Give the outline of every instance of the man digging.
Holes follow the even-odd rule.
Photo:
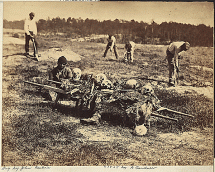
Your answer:
[[[167,57],[169,68],[169,86],[175,86],[177,85],[177,81],[179,72],[179,53],[183,51],[187,51],[190,47],[190,44],[188,42],[184,42],[183,41],[179,42],[172,42],[168,47],[166,51]]]
[[[116,59],[118,59],[118,55],[116,49],[116,38],[114,36],[110,35],[109,34],[108,40],[107,38],[108,43],[106,47],[106,49],[103,56],[105,59],[108,50],[110,49],[110,50],[112,54],[113,49],[116,57]]]

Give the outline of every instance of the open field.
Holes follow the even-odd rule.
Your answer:
[[[165,46],[147,45],[137,45],[134,55],[134,64],[127,64],[123,62],[122,56],[124,52],[124,45],[118,44],[118,52],[121,57],[117,60],[108,52],[107,58],[102,58],[106,45],[102,43],[86,42],[71,42],[71,40],[58,36],[46,37],[38,36],[39,50],[42,55],[42,60],[38,62],[23,56],[24,50],[24,39],[22,44],[16,44],[16,38],[11,37],[13,44],[5,42],[3,46],[2,95],[2,166],[34,166],[38,165],[51,166],[98,166],[110,165],[114,166],[125,165],[129,166],[133,165],[174,166],[199,165],[213,165],[213,52],[213,48],[201,47],[191,47],[190,50],[183,54],[183,58],[180,62],[180,71],[184,78],[177,87],[168,87],[166,82],[161,81],[168,81],[168,73],[167,62],[165,59]],[[39,76],[47,78],[47,71],[56,66],[56,59],[51,60],[47,57],[53,48],[60,49],[69,56],[69,52],[73,52],[68,64],[71,68],[78,67],[85,73],[105,73],[110,80],[127,80],[134,77],[143,85],[147,83],[152,84],[156,94],[161,101],[162,106],[182,112],[190,114],[195,116],[194,120],[184,117],[183,129],[178,128],[178,125],[170,121],[153,117],[153,121],[151,129],[146,136],[142,137],[133,136],[131,128],[112,118],[103,120],[101,124],[96,126],[80,124],[79,119],[89,114],[79,114],[75,112],[73,107],[59,106],[57,110],[53,110],[51,103],[45,103],[43,98],[44,90],[41,92],[36,88],[32,86],[24,84],[22,80],[29,80],[35,76]],[[79,56],[80,61],[76,60]]]

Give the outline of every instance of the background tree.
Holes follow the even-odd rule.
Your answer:
[[[207,26],[203,24],[195,25],[178,23],[174,22],[162,22],[161,24],[157,24],[153,19],[150,24],[149,24],[142,21],[140,22],[133,20],[129,21],[116,19],[114,21],[108,20],[100,21],[88,18],[84,20],[80,18],[77,19],[69,17],[67,19],[58,17],[52,19],[48,18],[47,20],[41,19],[37,22],[38,32],[51,32],[56,33],[60,32],[65,33],[66,37],[71,38],[88,36],[96,34],[113,34],[117,36],[117,42],[124,43],[125,39],[128,38],[133,41],[137,43],[141,43],[146,44],[146,43],[157,44],[168,44],[173,41],[186,41],[190,42],[191,46],[213,46],[213,27]],[[11,21],[3,20],[3,28],[24,29],[24,20],[18,21]]]

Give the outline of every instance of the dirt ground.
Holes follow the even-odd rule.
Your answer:
[[[5,33],[3,45],[2,96],[2,166],[34,166],[38,165],[51,166],[103,166],[109,165],[116,166],[123,165],[127,166],[138,165],[174,166],[199,165],[203,166],[213,165],[213,71],[209,70],[213,68],[213,48],[201,47],[191,47],[189,51],[184,53],[180,68],[181,73],[184,77],[177,87],[168,87],[167,83],[162,81],[168,81],[168,73],[167,62],[165,59],[165,46],[147,45],[137,45],[134,55],[134,64],[129,64],[122,62],[122,56],[124,52],[123,45],[118,44],[118,52],[121,57],[117,60],[108,52],[107,58],[102,58],[106,44],[90,42],[72,42],[66,39],[58,37],[38,37],[40,55],[42,55],[41,60],[38,62],[31,58],[27,58],[23,55],[24,51],[24,39],[12,38]],[[179,129],[177,125],[170,121],[153,117],[154,121],[151,128],[146,135],[142,137],[134,136],[131,128],[124,126],[116,119],[104,120],[100,125],[86,125],[80,124],[80,120],[85,114],[82,116],[77,115],[72,106],[61,106],[53,111],[51,103],[45,102],[42,93],[46,92],[45,91],[23,83],[23,80],[29,80],[35,76],[39,76],[47,78],[47,71],[56,66],[56,58],[58,54],[54,54],[58,49],[67,56],[70,60],[68,64],[71,68],[78,67],[85,73],[104,73],[111,79],[129,79],[135,76],[141,84],[151,83],[158,98],[162,101],[161,105],[182,112],[194,115],[196,117],[192,120],[187,117],[183,117],[183,123],[184,129]],[[8,36],[11,41],[5,41]],[[19,44],[22,40],[23,44]],[[53,61],[49,59],[53,57]]]

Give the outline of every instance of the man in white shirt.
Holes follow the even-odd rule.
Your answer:
[[[133,58],[135,43],[132,41],[126,40],[126,42],[125,46],[126,52],[124,54],[124,58],[126,63],[128,61],[133,62]]]
[[[179,42],[172,42],[168,47],[166,52],[167,56],[168,63],[169,67],[169,85],[171,86],[173,86],[177,85],[177,78],[179,71],[179,53],[183,51],[187,51],[190,47],[190,44],[188,42],[184,42],[183,41]]]
[[[118,59],[118,55],[116,51],[116,38],[114,36],[110,35],[109,36],[108,40],[107,38],[108,43],[106,47],[106,49],[103,56],[105,59],[108,49],[110,49],[111,53],[114,48],[114,54],[115,52],[116,59]]]
[[[24,27],[25,33],[25,46],[26,56],[30,55],[29,54],[29,41],[30,39],[33,43],[34,49],[34,57],[38,58],[38,49],[37,51],[38,44],[35,38],[35,37],[37,34],[37,28],[36,23],[34,19],[35,14],[32,11],[29,15],[29,18],[26,20],[25,21]]]

